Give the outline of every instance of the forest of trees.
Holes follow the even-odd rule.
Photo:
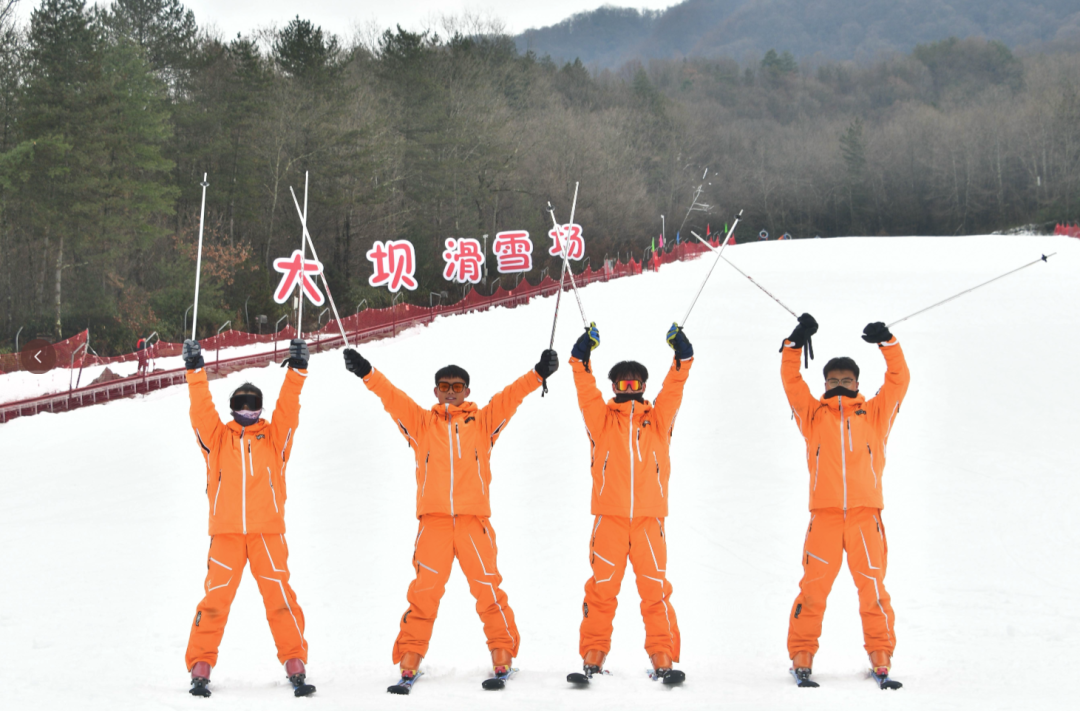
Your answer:
[[[0,351],[38,335],[58,339],[90,327],[93,346],[101,354],[131,351],[136,337],[157,330],[165,340],[179,340],[193,291],[202,176],[209,173],[199,326],[208,335],[229,320],[240,330],[257,330],[254,316],[286,314],[270,297],[278,276],[269,265],[299,246],[300,226],[289,193],[311,171],[309,225],[340,309],[350,314],[363,298],[371,306],[388,306],[391,294],[366,285],[372,268],[365,255],[374,240],[409,239],[417,246],[420,288],[404,297],[427,305],[430,291],[462,291],[442,280],[442,240],[526,228],[538,247],[532,281],[552,262],[546,255],[549,198],[566,220],[575,181],[582,183],[577,212],[593,266],[609,255],[643,254],[666,216],[669,239],[683,218],[698,184],[712,212],[691,212],[683,232],[721,226],[743,208],[742,241],[765,229],[798,237],[846,235],[959,235],[1080,218],[1080,54],[1017,57],[1001,43],[947,38],[873,64],[829,63],[807,66],[788,53],[771,51],[754,64],[729,60],[655,60],[593,75],[579,62],[562,64],[517,51],[513,39],[469,18],[448,21],[437,33],[390,30],[371,37],[342,37],[298,17],[283,27],[227,39],[205,32],[178,0],[117,0],[106,10],[78,0],[42,0],[26,26],[15,26],[9,0],[0,0],[0,305]]]

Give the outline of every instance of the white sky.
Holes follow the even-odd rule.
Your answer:
[[[284,25],[297,14],[341,36],[350,36],[355,27],[374,21],[379,28],[387,28],[400,23],[405,29],[418,30],[435,23],[430,20],[446,14],[477,13],[501,19],[509,33],[516,34],[526,29],[554,24],[575,13],[594,9],[606,4],[628,7],[658,9],[678,4],[681,0],[569,0],[547,0],[541,3],[522,2],[518,0],[400,0],[377,2],[351,2],[347,0],[308,0],[302,3],[283,0],[186,0],[183,4],[193,11],[200,26],[216,25],[225,38],[271,24]],[[19,13],[25,21],[38,4],[38,0],[20,0]],[[104,5],[109,0],[98,0]]]

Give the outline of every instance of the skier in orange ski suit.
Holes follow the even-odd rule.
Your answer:
[[[883,478],[888,438],[909,385],[910,375],[899,342],[880,321],[866,326],[862,338],[877,345],[886,362],[885,382],[875,396],[867,400],[858,390],[859,368],[851,358],[834,358],[824,367],[826,393],[815,399],[800,373],[800,351],[818,327],[811,315],[805,313],[793,333],[782,345],[781,376],[795,422],[805,440],[809,478],[810,519],[802,552],[803,575],[799,594],[792,606],[787,644],[794,671],[805,670],[808,677],[818,644],[827,597],[839,571],[843,552],[858,591],[866,651],[874,669],[889,669],[895,645],[895,616],[884,584],[888,549],[883,518]]]
[[[208,498],[210,546],[207,558],[206,594],[197,607],[186,653],[186,666],[192,673],[192,694],[206,696],[210,670],[217,662],[219,645],[245,565],[249,564],[262,596],[279,661],[285,665],[287,677],[310,694],[315,687],[303,684],[308,653],[303,612],[289,583],[288,548],[285,539],[286,470],[299,423],[299,397],[307,375],[308,350],[303,340],[292,340],[288,370],[270,422],[262,418],[262,392],[248,382],[238,388],[229,400],[234,420],[223,424],[213,403],[198,343],[191,339],[183,344],[190,398],[190,419],[199,449],[206,463],[206,493]]]
[[[591,353],[599,344],[599,333],[594,324],[575,343],[571,359],[579,405],[590,441],[591,470],[593,479],[591,512],[595,516],[590,543],[590,562],[593,574],[585,586],[579,647],[587,676],[599,672],[610,649],[618,595],[628,558],[634,569],[646,631],[645,649],[657,673],[670,683],[684,678],[683,672],[670,670],[673,662],[679,661],[681,641],[675,612],[670,602],[673,587],[667,578],[667,547],[664,522],[668,513],[671,437],[693,359],[693,349],[683,331],[675,326],[668,332],[668,342],[675,350],[675,358],[653,404],[643,398],[649,371],[634,361],[621,361],[608,372],[615,398],[605,401],[589,365]]]
[[[469,400],[469,374],[458,366],[448,366],[435,373],[435,405],[426,410],[397,388],[354,349],[345,349],[346,365],[378,398],[415,454],[418,530],[412,563],[417,575],[406,593],[409,605],[400,622],[400,631],[393,648],[392,661],[400,665],[403,677],[414,676],[427,652],[439,606],[455,557],[466,577],[483,625],[496,673],[509,668],[519,649],[520,638],[497,567],[496,535],[490,522],[491,450],[524,399],[558,369],[557,353],[545,350],[536,366],[513,382],[481,408]]]

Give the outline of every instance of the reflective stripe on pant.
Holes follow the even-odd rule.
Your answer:
[[[495,533],[487,518],[468,515],[427,514],[420,518],[413,560],[416,577],[409,587],[407,594],[409,605],[400,622],[400,631],[393,648],[393,663],[398,664],[405,652],[416,652],[422,656],[426,655],[439,607],[455,556],[468,582],[470,591],[476,601],[476,610],[482,621],[489,650],[506,649],[517,657],[520,640],[513,612],[501,587],[502,578],[497,569],[497,550]]]
[[[589,650],[610,651],[613,622],[617,605],[617,597],[629,558],[634,570],[641,602],[640,608],[646,631],[645,650],[650,656],[657,652],[666,652],[675,661],[679,660],[681,641],[675,612],[670,602],[672,587],[666,576],[667,558],[663,519],[644,517],[631,518],[604,515],[595,517],[590,546],[590,561],[594,575],[586,582],[579,650],[582,657]]]
[[[880,651],[893,652],[895,647],[894,614],[884,583],[887,561],[887,541],[879,509],[861,507],[848,510],[845,517],[842,509],[821,509],[813,511],[805,539],[802,560],[804,574],[800,584],[800,592],[792,608],[789,624],[788,649],[790,659],[800,650],[816,654],[828,594],[840,569],[842,555],[846,550],[848,566],[857,587],[864,635],[864,646],[867,652]]]
[[[288,551],[283,534],[220,534],[212,537],[208,558],[208,569],[205,585],[206,595],[199,604],[192,624],[186,656],[188,670],[198,661],[208,662],[212,667],[216,665],[219,647],[231,607],[245,567],[249,563],[263,600],[269,625],[277,648],[278,660],[282,663],[295,657],[307,663],[307,646],[303,635],[305,627],[303,613],[289,584]]]

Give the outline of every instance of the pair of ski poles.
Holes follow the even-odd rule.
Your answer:
[[[301,209],[293,188],[289,188],[302,225],[301,254],[301,276],[299,286],[299,314],[297,328],[297,337],[302,338],[302,320],[306,272],[305,274],[306,249],[310,245],[314,260],[318,261],[317,253],[307,227],[308,182],[309,174],[305,171],[305,193],[304,208]],[[204,228],[206,193],[209,184],[205,172],[202,184],[202,200],[200,214],[200,221],[194,303],[193,309],[192,340],[196,340],[196,333],[201,267],[201,257]],[[325,289],[344,343],[347,347],[349,343],[325,275],[321,273],[322,282]]]
[[[1049,258],[1056,255],[1056,251],[1048,255],[1044,254],[1039,258],[1018,267],[979,284],[964,290],[886,325],[887,329],[947,303],[976,290],[1041,262],[1047,262]],[[723,247],[727,245],[727,238],[719,251],[695,232],[691,230],[691,234],[711,250],[717,253],[717,262],[722,259],[764,293],[794,317],[798,320],[798,315],[768,290],[740,268],[722,256]]]

